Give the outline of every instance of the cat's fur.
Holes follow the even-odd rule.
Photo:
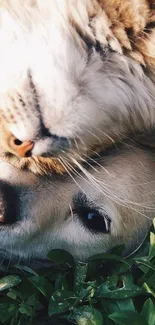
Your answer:
[[[154,77],[155,55],[154,1],[140,0],[55,0],[51,1],[43,0],[6,0],[0,2],[0,42],[1,46],[0,61],[0,85],[1,143],[4,148],[3,157],[12,162],[15,166],[28,169],[36,173],[46,173],[54,168],[58,173],[70,168],[70,164],[75,166],[93,153],[136,131],[142,131],[153,126],[155,122],[155,90]],[[10,147],[8,134],[12,134],[21,141],[32,140],[34,144],[31,158],[20,159]],[[53,136],[58,138],[62,137],[68,139],[68,149],[62,148],[55,154],[53,147]]]

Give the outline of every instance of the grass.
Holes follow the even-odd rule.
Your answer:
[[[53,262],[53,267],[36,271],[24,266],[16,266],[9,270],[7,275],[1,276],[0,283],[0,324],[13,325],[67,325],[71,324],[86,325],[113,325],[117,324],[124,325],[155,325],[155,222],[149,235],[142,247],[131,257],[127,259],[122,259],[122,247],[117,247],[109,253],[92,257],[87,264],[83,263],[75,264],[72,256],[66,252],[58,250],[51,251],[48,256]]]

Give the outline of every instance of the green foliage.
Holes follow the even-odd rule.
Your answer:
[[[73,257],[66,252],[58,250],[54,250],[49,253],[48,257],[52,262],[52,267],[39,270],[33,270],[28,267],[20,265],[9,270],[7,275],[1,275],[0,282],[0,324],[13,325],[67,325],[71,324],[84,325],[131,325],[155,325],[155,231],[153,227],[150,234],[138,251],[128,258],[122,258],[122,247],[117,247],[107,254],[103,254],[94,256],[86,263],[80,263],[75,264]]]

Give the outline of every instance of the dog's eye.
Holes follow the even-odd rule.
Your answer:
[[[110,221],[107,216],[108,215],[103,215],[101,214],[97,211],[85,208],[80,208],[77,212],[79,218],[82,222],[89,230],[94,232],[109,233],[110,231]]]
[[[104,211],[100,212],[101,211],[96,208],[92,208],[91,206],[92,204],[87,201],[84,195],[80,196],[78,193],[78,198],[77,196],[75,201],[74,199],[74,212],[78,217],[82,224],[91,231],[93,232],[104,233],[110,233],[110,229],[111,221],[107,215]],[[90,208],[89,206],[90,204]]]

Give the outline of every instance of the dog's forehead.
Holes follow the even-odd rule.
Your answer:
[[[36,183],[37,181],[37,176],[32,173],[27,172],[16,168],[9,163],[0,159],[0,181],[8,182],[13,185],[26,186],[24,185],[30,186]]]

